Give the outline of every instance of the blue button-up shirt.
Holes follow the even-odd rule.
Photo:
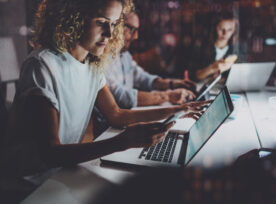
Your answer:
[[[158,76],[150,74],[146,72],[139,66],[137,64],[133,59],[130,53],[127,51],[118,56],[117,56],[113,63],[108,68],[106,75],[108,85],[118,105],[122,108],[129,108],[136,107],[137,105],[138,90],[147,91],[151,91],[153,82]]]

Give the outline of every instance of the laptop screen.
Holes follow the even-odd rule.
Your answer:
[[[233,110],[233,106],[227,90],[226,87],[225,87],[208,108],[195,124],[194,124],[190,130],[185,160],[185,166],[200,149],[204,144],[212,135],[220,125],[229,115],[232,111]]]
[[[267,82],[275,66],[275,62],[262,62],[260,63],[245,63],[235,64],[233,65],[227,78],[226,85],[231,93],[234,92],[256,91],[258,91],[264,89]]]

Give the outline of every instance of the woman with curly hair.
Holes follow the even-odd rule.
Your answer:
[[[150,146],[161,141],[172,124],[166,125],[157,122],[147,123],[138,123],[161,120],[181,110],[187,111],[186,116],[192,116],[196,113],[201,113],[200,108],[208,102],[193,103],[167,108],[137,111],[120,109],[116,103],[106,84],[104,74],[108,72],[108,67],[105,72],[103,67],[107,67],[109,55],[121,49],[122,43],[122,19],[131,2],[124,0],[44,0],[40,5],[36,17],[34,47],[36,48],[23,63],[18,88],[11,112],[10,124],[7,143],[9,155],[8,159],[15,166],[9,170],[17,170],[20,175],[28,175],[54,167],[74,164],[94,159],[113,152],[125,150],[134,147]],[[122,127],[127,127],[124,131],[113,138],[98,142],[82,143],[83,138],[90,120],[92,111],[95,104],[113,126]]]

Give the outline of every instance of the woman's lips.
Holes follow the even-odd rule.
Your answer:
[[[107,43],[105,42],[100,42],[96,43],[98,46],[106,46]]]

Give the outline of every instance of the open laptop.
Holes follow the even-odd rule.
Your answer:
[[[263,63],[247,63],[233,64],[227,79],[226,81],[226,85],[228,88],[230,92],[234,92],[255,91],[259,91],[264,89],[267,82],[275,66],[275,62],[265,62]]]
[[[162,142],[149,148],[134,148],[124,151],[115,153],[102,157],[101,160],[104,163],[120,165],[131,165],[147,167],[177,167],[186,166],[210,138],[233,111],[233,105],[227,88],[225,87],[214,100],[200,118],[193,125],[188,132],[169,132],[168,134]]]

